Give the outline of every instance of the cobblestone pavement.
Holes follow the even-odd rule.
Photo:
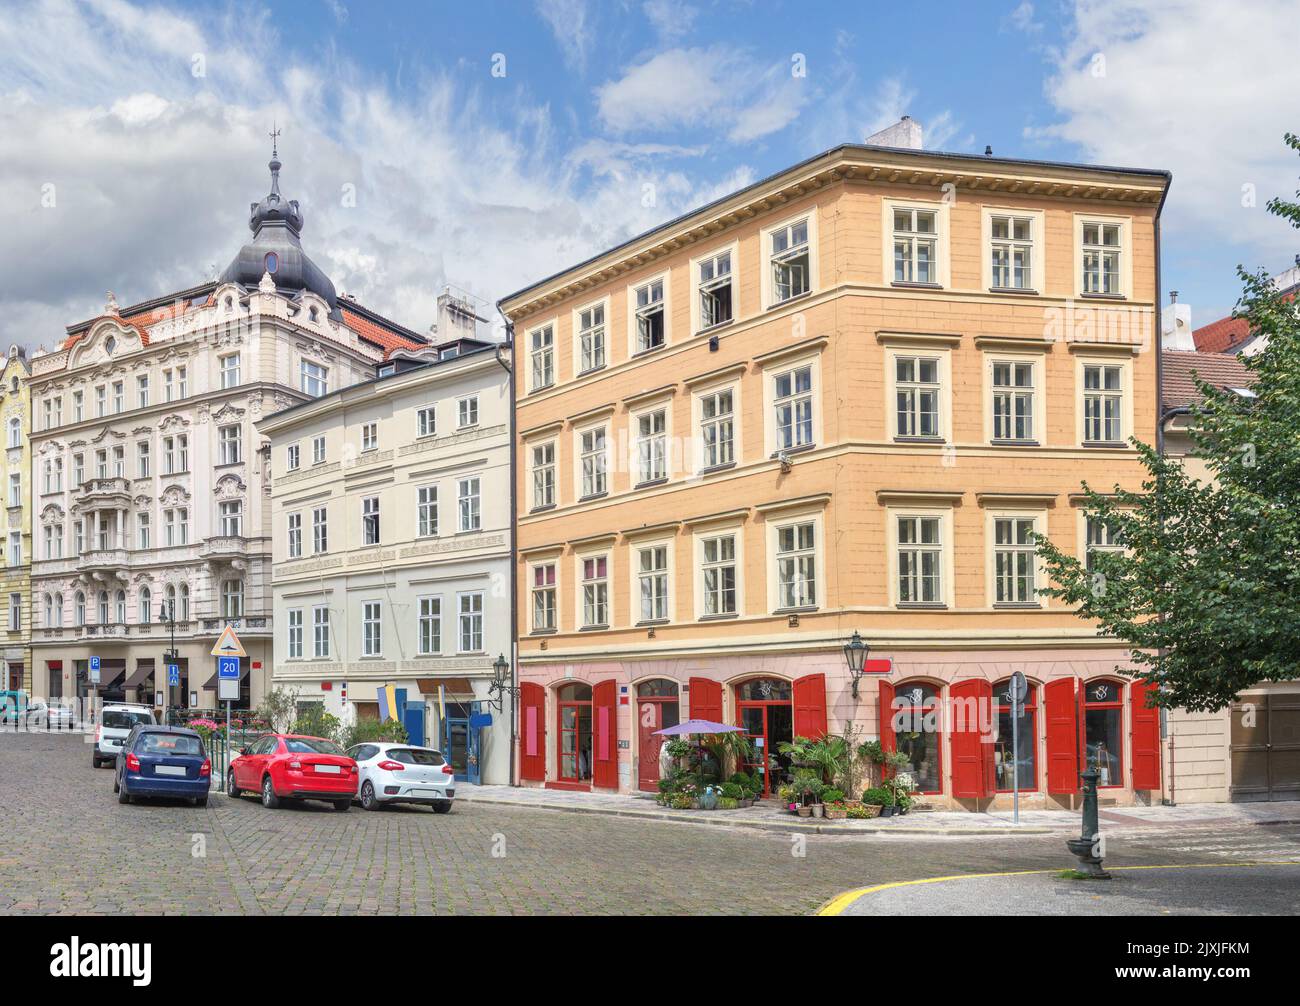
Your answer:
[[[215,793],[206,809],[159,801],[123,806],[113,797],[111,772],[91,769],[89,746],[80,735],[0,734],[0,913],[171,914],[366,914],[809,913],[835,894],[867,884],[955,873],[1070,866],[1059,836],[855,836],[793,835],[463,801],[449,816],[414,807],[341,814],[320,803],[267,811],[250,796],[236,801]],[[1166,832],[1117,833],[1107,853],[1113,865],[1300,858],[1300,826],[1197,828],[1184,825]]]

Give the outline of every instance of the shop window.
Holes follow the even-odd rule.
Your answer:
[[[1088,682],[1085,688],[1085,765],[1096,769],[1099,775],[1098,787],[1119,787],[1123,785],[1123,683],[1112,680]]]
[[[747,681],[737,687],[737,696],[740,701],[792,701],[792,684],[788,681],[770,678],[760,678]]]
[[[993,685],[995,708],[997,716],[994,756],[996,779],[996,787],[999,792],[1013,790],[1013,780],[1018,781],[1018,789],[1023,792],[1037,790],[1037,707],[1038,693],[1036,684],[1029,683],[1017,726],[1018,738],[1018,751],[1013,751],[1012,720],[1012,705],[1010,691],[1010,678]]]
[[[557,693],[559,739],[558,756],[558,778],[563,782],[590,783],[592,768],[592,687],[579,682],[562,686]]]
[[[942,792],[940,695],[937,686],[922,682],[899,684],[895,694],[893,724],[895,739],[895,750],[907,758],[907,762],[898,771],[911,775],[920,793],[935,794]]]

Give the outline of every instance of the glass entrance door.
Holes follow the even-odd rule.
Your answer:
[[[788,774],[789,758],[779,753],[779,746],[793,739],[792,691],[790,682],[772,678],[759,678],[743,682],[736,686],[737,710],[737,725],[743,728],[753,747],[752,759],[741,766],[742,770],[758,778],[762,784],[762,796],[769,797]]]

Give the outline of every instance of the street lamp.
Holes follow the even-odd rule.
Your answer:
[[[513,684],[509,677],[510,663],[501,653],[493,664],[494,676],[489,685],[489,702],[493,703],[498,713],[503,713],[504,699],[507,694],[513,699],[519,695],[519,688]]]
[[[161,623],[169,625],[171,645],[169,651],[164,654],[164,662],[163,675],[168,673],[167,668],[169,664],[178,662],[178,657],[175,645],[175,635],[174,600],[160,600],[158,604],[158,618]],[[168,707],[171,706],[172,686],[168,680],[167,689]]]
[[[852,685],[852,694],[855,699],[859,697],[859,685],[869,651],[869,646],[861,637],[859,632],[855,629],[850,640],[844,645],[843,650],[851,677]]]

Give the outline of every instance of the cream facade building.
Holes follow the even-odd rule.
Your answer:
[[[510,701],[497,710],[488,700],[494,659],[511,654],[511,508],[509,360],[504,347],[462,337],[425,350],[393,353],[377,379],[339,390],[265,418],[256,427],[271,443],[270,531],[276,623],[273,685],[295,692],[300,703],[316,702],[346,721],[379,717],[378,691],[389,684],[406,697],[402,718],[413,740],[444,749],[461,780],[504,784],[510,780]]]
[[[333,286],[301,249],[302,211],[278,192],[279,161],[273,157],[271,192],[249,212],[252,238],[218,280],[121,310],[112,294],[100,316],[70,327],[56,349],[33,353],[30,510],[33,516],[33,691],[57,699],[133,699],[170,707],[216,706],[215,660],[209,652],[224,625],[235,625],[250,656],[243,661],[240,706],[257,705],[269,680],[272,630],[268,458],[253,423],[266,414],[371,376],[392,347],[422,345],[423,339],[336,295]],[[179,675],[172,682],[163,661],[174,635]],[[99,657],[99,681],[90,670],[91,657]]]
[[[0,574],[0,597],[5,605],[2,641],[0,645],[0,690],[31,690],[30,643],[31,622],[30,601],[31,513],[27,492],[31,472],[29,437],[31,414],[28,382],[29,372],[28,362],[20,346],[11,346],[0,379],[0,420],[3,424],[4,450],[0,458],[0,490],[5,493],[5,524],[0,545],[4,549],[3,570]]]

